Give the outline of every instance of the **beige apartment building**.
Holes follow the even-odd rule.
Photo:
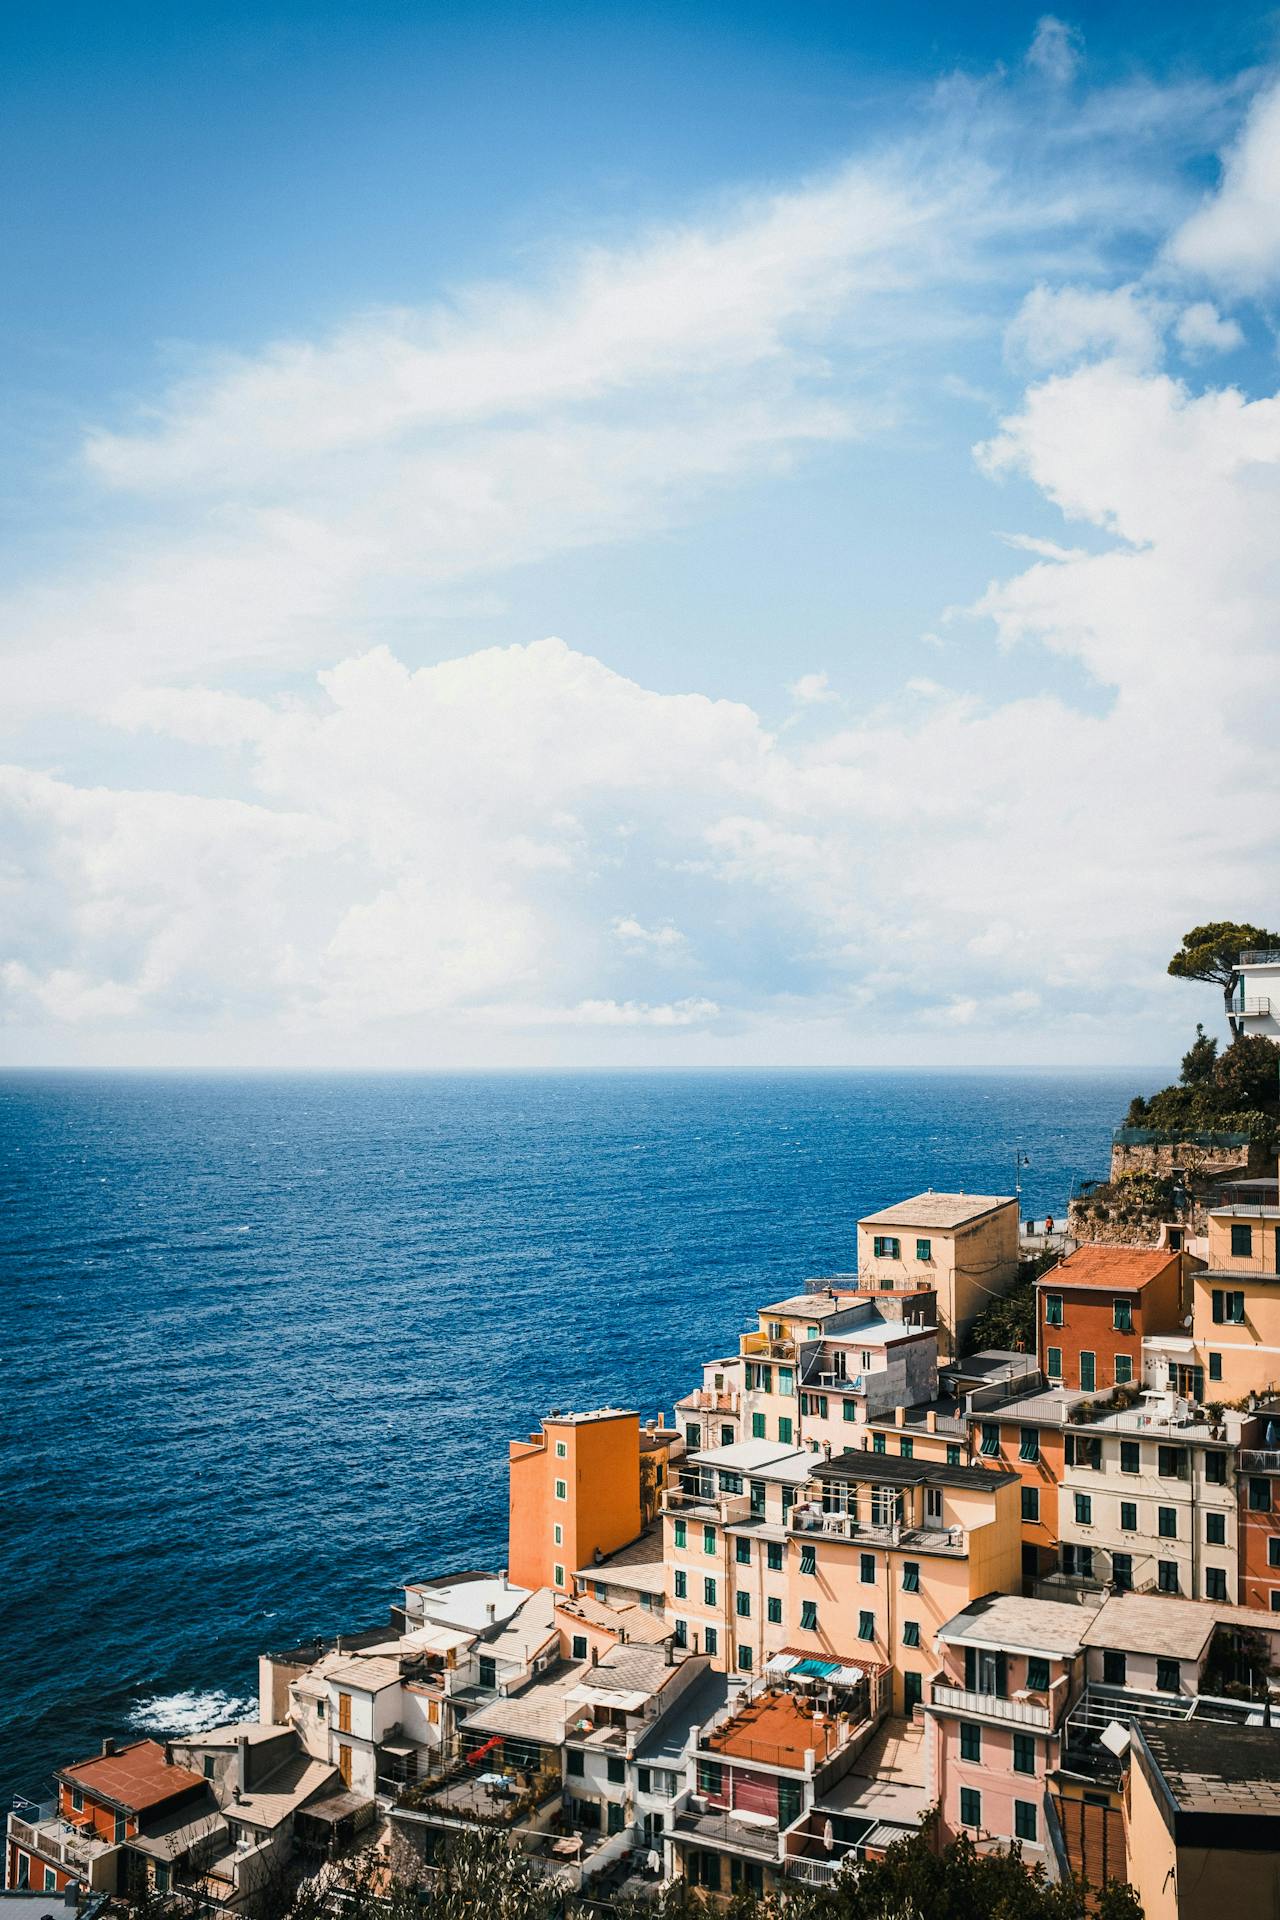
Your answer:
[[[934,1192],[930,1191],[885,1208],[858,1221],[858,1287],[908,1292],[928,1287],[936,1292],[940,1355],[951,1359],[961,1350],[974,1318],[988,1303],[1010,1290],[1018,1275],[1020,1215],[1016,1198]]]

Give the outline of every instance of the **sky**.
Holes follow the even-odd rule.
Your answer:
[[[1176,1063],[1198,1019],[1221,1029],[1220,1001],[1164,972],[1184,930],[1209,918],[1276,924],[1280,538],[1280,24],[1264,8],[931,6],[571,6],[14,4],[0,33],[0,1066],[353,1068]]]

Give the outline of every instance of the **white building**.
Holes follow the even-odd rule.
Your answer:
[[[1233,971],[1230,993],[1229,1018],[1233,1033],[1238,1037],[1261,1035],[1280,1044],[1280,951],[1264,950],[1244,952]]]

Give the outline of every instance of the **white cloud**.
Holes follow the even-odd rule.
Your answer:
[[[1162,350],[1162,328],[1166,314],[1161,304],[1132,286],[1104,289],[1069,286],[1053,288],[1041,284],[1027,295],[1006,334],[1006,349],[1015,360],[1036,370],[1064,367],[1088,355],[1109,354],[1141,368],[1159,361]]]
[[[1243,345],[1244,335],[1239,323],[1232,318],[1222,316],[1211,302],[1197,302],[1187,307],[1180,315],[1175,326],[1176,338],[1191,357],[1232,351]]]
[[[789,685],[788,690],[794,703],[802,707],[838,701],[839,695],[830,687],[828,674],[824,671],[803,674]]]
[[[613,925],[613,931],[616,937],[629,947],[641,950],[648,948],[663,951],[669,951],[686,945],[685,935],[668,921],[654,928],[646,928],[632,916],[615,918]]]
[[[1076,77],[1084,63],[1083,37],[1077,28],[1052,15],[1044,15],[1039,20],[1026,57],[1028,64],[1056,85],[1066,85]]]
[[[1280,83],[1257,96],[1239,139],[1225,157],[1221,185],[1179,229],[1168,247],[1170,262],[1233,291],[1257,294],[1272,289],[1280,275]]]

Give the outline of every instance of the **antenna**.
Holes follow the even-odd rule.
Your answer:
[[[1021,1170],[1031,1165],[1029,1157],[1020,1146],[1015,1152],[1015,1194],[1020,1204],[1022,1192]],[[1019,1212],[1021,1208],[1019,1203]]]

